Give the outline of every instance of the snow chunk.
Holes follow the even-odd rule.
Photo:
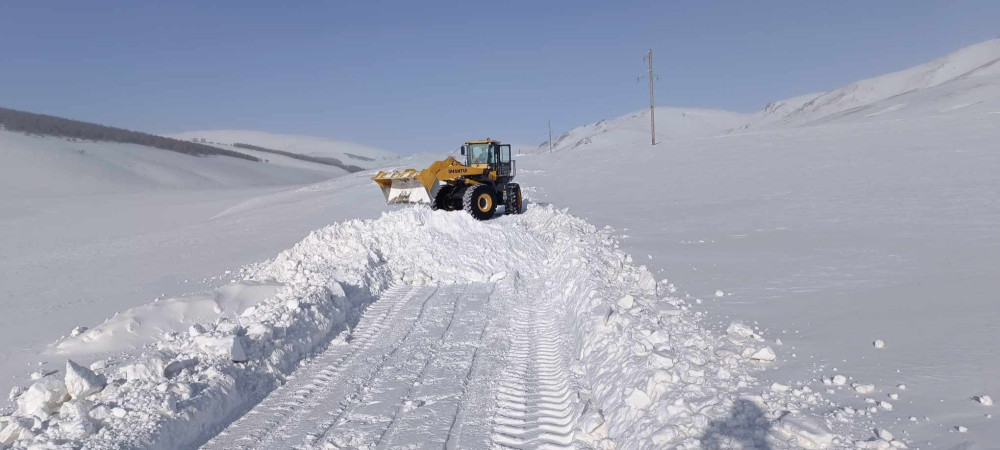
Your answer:
[[[624,309],[631,309],[634,304],[634,300],[633,296],[629,295],[625,295],[616,302],[618,306]]]
[[[602,413],[597,410],[591,410],[586,413],[579,419],[580,429],[589,434],[595,434],[599,427],[605,423],[605,419]]]
[[[786,385],[775,382],[771,384],[770,389],[773,392],[785,392],[789,390],[791,388],[787,385]]]
[[[638,389],[633,389],[631,393],[626,397],[625,402],[629,407],[636,409],[645,409],[651,404],[651,400],[647,394],[643,391]]]
[[[983,395],[975,397],[975,400],[979,402],[981,404],[987,406],[991,406],[994,404],[992,399],[990,396],[986,395]]]
[[[718,297],[723,297],[725,294],[726,293],[722,290],[716,290],[715,292],[715,296]]]
[[[843,375],[836,375],[832,377],[832,383],[835,385],[845,385],[847,382],[847,377]]]
[[[658,350],[654,350],[651,354],[652,361],[654,365],[660,368],[667,369],[673,367],[675,363],[673,359],[670,354],[664,351]]]
[[[872,384],[861,384],[855,383],[851,385],[857,393],[863,394],[867,394],[872,392],[876,387]]]
[[[22,416],[32,416],[37,417],[43,420],[47,418],[58,410],[61,403],[67,400],[68,395],[66,386],[63,381],[53,377],[45,377],[30,386],[18,399],[17,403],[18,407],[18,413]]]
[[[8,395],[8,400],[13,401],[14,401],[24,392],[24,388],[23,388],[19,386],[16,386],[12,387]]]
[[[652,443],[659,448],[665,448],[666,445],[674,441],[681,433],[677,426],[674,426],[669,425],[662,428],[655,432],[651,437]]]
[[[98,425],[89,414],[94,405],[85,400],[73,400],[63,403],[59,411],[59,421],[58,426],[62,433],[74,439],[81,439],[97,431]]]
[[[959,432],[960,433],[966,433],[968,430],[968,428],[960,425],[955,427],[955,430]]]
[[[0,445],[11,445],[20,438],[30,436],[32,435],[31,430],[34,421],[23,419],[18,420],[14,420],[6,424],[0,431]]]
[[[69,395],[75,399],[80,398],[84,398],[90,395],[101,391],[106,385],[106,381],[104,377],[95,373],[89,369],[79,365],[71,360],[67,360],[66,369],[66,373],[64,381]]]
[[[130,381],[139,380],[148,380],[152,381],[164,378],[165,374],[165,369],[163,361],[156,357],[150,358],[122,367],[118,368],[118,375]]]
[[[727,328],[726,332],[731,336],[742,338],[748,338],[754,334],[753,329],[746,325],[740,322],[732,322]]]
[[[768,346],[760,349],[753,353],[750,358],[754,360],[761,361],[772,361],[776,360],[776,354],[772,348]]]
[[[873,342],[873,346],[877,349],[881,349],[885,348],[885,342],[881,339],[877,339]]]
[[[777,432],[785,437],[785,439],[794,439],[797,444],[802,448],[807,449],[827,449],[833,445],[834,436],[827,426],[823,423],[815,418],[789,412],[780,418],[778,422]]]

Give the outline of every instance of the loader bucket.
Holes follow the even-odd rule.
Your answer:
[[[431,197],[437,191],[438,183],[433,175],[419,172],[413,169],[407,169],[403,171],[394,171],[390,173],[380,171],[372,178],[381,188],[386,199],[387,203],[431,203]]]

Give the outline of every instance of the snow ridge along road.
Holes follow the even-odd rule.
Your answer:
[[[275,293],[235,313],[191,319],[190,327],[162,330],[153,344],[73,370],[76,375],[49,374],[15,397],[18,411],[0,419],[0,444],[19,449],[35,445],[62,448],[217,448],[357,448],[444,447],[449,448],[586,446],[600,448],[700,447],[704,441],[719,447],[821,448],[844,447],[852,435],[867,437],[870,432],[804,384],[777,391],[753,375],[774,362],[765,340],[749,327],[731,326],[728,333],[715,332],[685,300],[671,296],[672,288],[621,252],[613,235],[552,206],[532,204],[524,214],[480,222],[466,215],[410,206],[389,212],[374,220],[351,220],[322,228],[272,260],[244,269],[242,282],[275,285]],[[68,340],[76,350],[114,337],[156,336],[138,308]]]

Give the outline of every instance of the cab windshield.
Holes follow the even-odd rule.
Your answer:
[[[493,158],[494,154],[491,150],[491,145],[488,143],[481,144],[468,144],[468,165],[477,164],[494,164]]]

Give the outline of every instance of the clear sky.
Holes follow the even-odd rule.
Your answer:
[[[635,78],[645,73],[644,52],[652,46],[658,75],[657,104],[754,111],[770,101],[833,88],[861,79],[918,64],[965,46],[1000,36],[1000,1],[616,1],[612,0],[544,1],[370,1],[281,2],[13,1],[0,3],[0,106],[68,117],[148,132],[165,133],[199,129],[250,129],[323,136],[366,143],[404,153],[450,149],[467,139],[489,136],[509,142],[536,144],[546,139],[546,120],[551,119],[556,134],[580,125],[642,109],[648,101],[646,85]]]

